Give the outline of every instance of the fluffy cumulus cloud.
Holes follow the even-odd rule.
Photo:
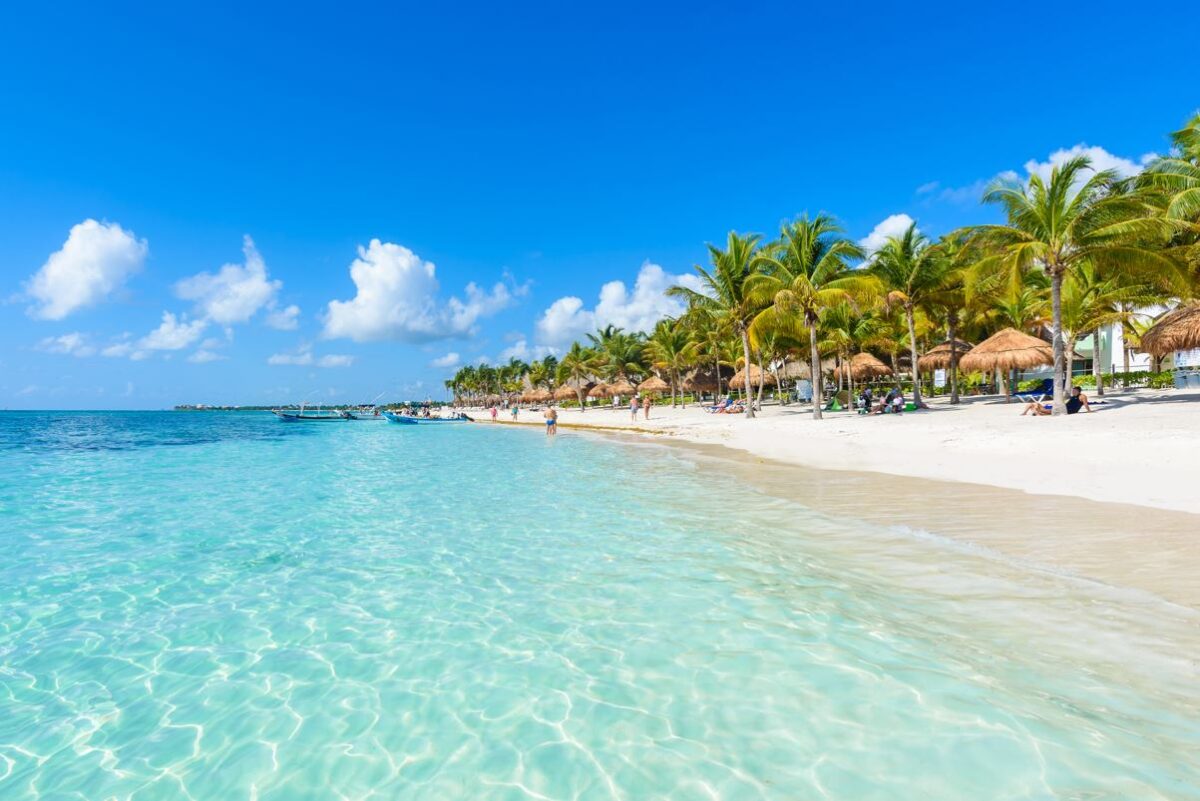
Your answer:
[[[186,361],[198,364],[203,364],[225,359],[226,357],[214,351],[204,348],[200,348],[190,355]]]
[[[666,290],[675,285],[683,285],[700,292],[702,286],[699,276],[692,274],[671,274],[658,265],[648,261],[643,263],[631,290],[621,279],[608,282],[601,287],[596,307],[588,309],[581,298],[573,296],[559,298],[546,308],[536,324],[536,339],[538,346],[532,352],[522,340],[508,350],[523,346],[527,352],[535,356],[540,352],[563,347],[588,332],[611,324],[629,331],[650,331],[658,320],[667,316],[678,316],[687,307],[683,300],[665,295]]]
[[[1102,147],[1091,146],[1081,143],[1067,149],[1060,149],[1051,154],[1046,161],[1030,160],[1025,163],[1024,168],[1029,175],[1038,175],[1047,181],[1054,166],[1059,166],[1069,160],[1081,156],[1087,157],[1091,162],[1091,166],[1095,171],[1114,170],[1122,178],[1130,177],[1139,173],[1156,155],[1152,153],[1146,154],[1136,161],[1111,154]]]
[[[300,308],[296,305],[290,305],[283,308],[279,308],[272,311],[267,315],[266,320],[267,325],[278,330],[288,331],[295,330],[298,326],[298,319],[300,312]]]
[[[202,319],[188,320],[177,317],[174,313],[164,311],[159,326],[137,342],[135,349],[145,351],[173,351],[185,348],[195,343],[202,335],[208,324],[207,320]]]
[[[1026,178],[1037,174],[1045,181],[1049,179],[1052,169],[1073,158],[1084,156],[1090,160],[1092,169],[1096,171],[1113,170],[1123,179],[1139,174],[1158,155],[1154,153],[1147,153],[1135,159],[1118,156],[1101,147],[1081,143],[1069,148],[1062,148],[1051,153],[1046,160],[1030,159],[1024,163]],[[1020,174],[1014,170],[1005,170],[989,178],[981,179],[964,186],[944,186],[938,181],[929,182],[917,188],[916,193],[926,201],[932,200],[961,205],[975,205],[981,202],[982,195],[996,180],[1022,181]],[[1085,171],[1083,181],[1092,174]]]
[[[449,352],[442,356],[434,359],[430,363],[430,367],[441,368],[454,368],[460,364],[460,355],[456,352]]]
[[[294,328],[299,309],[293,306],[283,310],[276,309],[277,297],[282,285],[282,281],[270,279],[264,260],[249,236],[245,236],[243,243],[244,264],[225,264],[215,273],[203,272],[178,282],[174,290],[180,298],[195,302],[195,315],[223,326],[245,323],[263,307],[272,311],[267,324],[280,328]]]
[[[349,367],[355,362],[354,356],[339,354],[330,354],[318,357],[313,354],[310,346],[304,346],[292,353],[280,353],[271,355],[267,360],[268,364],[276,366],[312,366],[326,368]]]
[[[915,221],[906,213],[892,214],[876,225],[867,236],[859,240],[859,245],[867,252],[868,256],[875,253],[890,237],[902,235]]]
[[[39,342],[38,349],[51,353],[84,357],[91,356],[96,352],[96,348],[87,342],[87,338],[79,332],[75,332],[53,337],[47,337]]]
[[[358,256],[350,266],[350,276],[356,287],[356,297],[344,301],[336,300],[329,302],[324,322],[324,337],[329,338],[346,338],[359,342],[390,340],[406,342],[423,342],[471,333],[477,321],[511,305],[525,291],[524,287],[513,289],[501,281],[488,291],[472,283],[467,285],[464,300],[454,297],[444,302],[440,300],[435,266],[404,246],[373,239],[367,247],[359,247]]]
[[[99,303],[123,285],[127,278],[141,269],[148,250],[147,243],[115,223],[101,223],[91,218],[72,227],[65,242],[26,283],[26,293],[35,303],[26,310],[33,318],[49,320],[61,320],[77,310]]]

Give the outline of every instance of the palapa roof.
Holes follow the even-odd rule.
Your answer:
[[[749,372],[751,386],[756,387],[763,383],[770,385],[777,383],[775,377],[769,373],[764,373],[756,364],[751,364]],[[746,378],[746,370],[743,368],[737,371],[729,381],[729,386],[744,386]]]
[[[686,392],[699,391],[703,392],[714,391],[718,390],[717,379],[717,373],[710,367],[701,367],[694,370],[683,379],[682,387]],[[733,370],[723,365],[720,369],[720,374],[722,381],[727,383],[729,377],[733,375]]]
[[[960,368],[966,372],[987,371],[998,369],[1006,371],[1015,369],[1022,370],[1034,367],[1053,364],[1053,351],[1051,345],[1043,340],[1012,328],[1007,328],[998,332],[976,346],[958,361]]]
[[[809,363],[807,359],[794,359],[786,362],[777,372],[779,378],[784,380],[805,379],[811,379],[811,372]],[[835,365],[835,360],[831,358],[821,359],[819,368],[823,371],[831,370]]]
[[[1178,307],[1163,316],[1141,336],[1139,349],[1156,357],[1160,357],[1172,352],[1200,347],[1200,301]]]
[[[631,395],[636,391],[636,387],[624,378],[609,386],[609,393],[612,395]]]
[[[834,370],[835,378],[846,372],[855,380],[862,380],[884,376],[892,374],[892,369],[870,353],[862,352],[855,355],[845,363]]]
[[[609,385],[602,382],[591,387],[587,393],[588,397],[598,398],[607,397],[611,394],[611,389]]]
[[[920,370],[929,371],[948,368],[950,364],[951,352],[951,341],[947,340],[933,347],[918,358],[918,365]],[[963,356],[972,349],[972,345],[961,340],[954,340],[957,357],[960,362]]]
[[[671,391],[671,386],[661,378],[657,376],[653,376],[640,383],[637,388],[639,392],[650,393],[662,393]]]
[[[553,393],[543,388],[534,389],[530,394],[531,400],[535,402],[545,402],[553,399]]]
[[[578,398],[577,389],[567,384],[562,384],[554,393],[554,398],[558,400],[573,400]],[[584,391],[585,396],[587,393],[587,389],[585,386]]]

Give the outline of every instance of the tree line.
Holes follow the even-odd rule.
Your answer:
[[[806,361],[814,388],[813,417],[822,417],[825,363],[843,363],[860,352],[889,358],[896,373],[905,355],[912,371],[914,402],[922,402],[917,366],[922,346],[944,340],[950,343],[948,381],[952,404],[959,400],[956,346],[960,339],[978,341],[1005,327],[1036,334],[1049,329],[1054,361],[1053,413],[1062,413],[1072,379],[1067,363],[1081,339],[1093,336],[1095,378],[1102,393],[1099,333],[1117,323],[1133,345],[1153,320],[1142,310],[1194,300],[1200,292],[1200,112],[1171,137],[1173,148],[1132,179],[1094,168],[1085,156],[1053,166],[1048,178],[998,179],[985,190],[980,201],[1002,211],[1004,223],[966,226],[933,240],[913,225],[870,254],[848,237],[833,215],[808,213],[783,224],[775,239],[730,231],[724,246],[709,245],[709,265],[695,267],[702,290],[673,286],[667,293],[687,301],[684,314],[661,320],[646,334],[609,326],[575,342],[559,358],[462,367],[446,384],[461,400],[518,392],[527,384],[536,388],[576,387],[581,405],[586,381],[622,382],[657,375],[670,385],[673,400],[687,371],[710,365],[719,379],[721,366],[743,367],[745,396],[752,397],[751,364],[762,372],[788,362]]]

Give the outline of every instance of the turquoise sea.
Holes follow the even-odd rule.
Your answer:
[[[1195,613],[1145,597],[1022,566],[918,531],[831,517],[755,490],[721,462],[663,447],[495,426],[402,427],[378,423],[283,424],[266,414],[108,413],[9,413],[0,415],[0,799],[20,799],[481,799],[920,799],[1200,799],[1200,722]]]

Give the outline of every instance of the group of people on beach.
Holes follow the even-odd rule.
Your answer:
[[[897,386],[889,390],[885,396],[877,399],[870,387],[864,388],[857,399],[857,409],[860,414],[882,414],[889,413],[900,414],[904,412],[906,405],[906,400],[902,389]]]

